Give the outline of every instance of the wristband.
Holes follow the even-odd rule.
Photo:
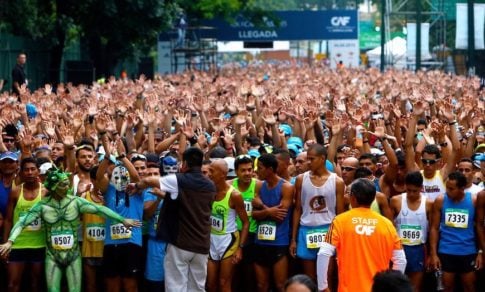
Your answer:
[[[451,127],[451,125],[454,125],[458,122],[456,120],[448,123]]]
[[[363,143],[369,143],[369,140],[363,140]]]
[[[125,154],[121,154],[119,155],[118,155],[116,159],[119,160],[126,158],[126,155]]]
[[[99,136],[102,136],[106,134],[108,132],[104,131],[103,132],[99,132]]]
[[[449,144],[447,142],[444,142],[439,144],[441,147],[445,147]]]

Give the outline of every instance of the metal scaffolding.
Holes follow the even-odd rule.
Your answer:
[[[204,37],[211,34],[207,32],[214,29],[210,27],[199,26],[197,27],[189,27],[183,34],[183,38],[170,38],[171,50],[171,69],[172,73],[176,73],[180,70],[198,70],[205,71],[216,70],[217,48],[217,40],[213,38]]]
[[[407,65],[408,69],[418,70],[422,67],[446,69],[449,52],[446,45],[446,14],[444,10],[444,0],[385,0],[384,7],[385,7],[384,16],[384,40],[382,43],[384,44],[391,39],[391,24],[398,22],[402,24],[411,22],[420,23],[430,23],[430,47],[433,58],[430,60],[421,60],[421,41],[420,37],[421,33],[421,29],[419,25],[416,26],[416,58],[411,58],[407,57]],[[384,67],[388,67],[393,65],[395,61],[391,53],[392,48],[390,44],[384,47]],[[410,10],[411,6],[415,9]]]

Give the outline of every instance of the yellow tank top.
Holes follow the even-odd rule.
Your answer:
[[[29,225],[25,227],[12,245],[12,249],[28,249],[41,248],[45,247],[45,230],[40,217],[33,222]],[[24,184],[20,184],[20,192],[18,200],[14,210],[13,219],[13,223],[14,225],[19,221],[21,217],[26,215],[26,214],[36,203],[41,201],[42,197],[42,189],[39,184],[39,188],[38,195],[34,199],[29,201],[24,198],[23,188]]]
[[[103,258],[103,253],[105,234],[105,219],[102,217],[97,215],[85,213],[83,216],[83,230],[82,253],[82,257],[91,258]],[[89,190],[86,194],[86,200],[87,200],[98,205],[104,205],[100,202],[94,202],[91,196],[91,192]]]

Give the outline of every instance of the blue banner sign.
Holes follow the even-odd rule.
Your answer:
[[[206,26],[215,28],[204,32],[202,37],[210,37],[215,38],[219,41],[264,41],[287,40],[331,40],[358,39],[358,10],[327,10],[325,11],[286,11],[274,12],[274,14],[279,20],[279,26],[270,19],[265,20],[265,27],[259,28],[243,17],[237,17],[233,23],[229,23],[220,19],[209,20],[202,23]]]

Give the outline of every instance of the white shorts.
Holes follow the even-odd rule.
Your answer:
[[[236,252],[239,245],[239,233],[237,230],[236,232],[220,235],[211,234],[210,239],[210,252],[209,257],[211,260],[218,261],[225,259],[231,256]]]

